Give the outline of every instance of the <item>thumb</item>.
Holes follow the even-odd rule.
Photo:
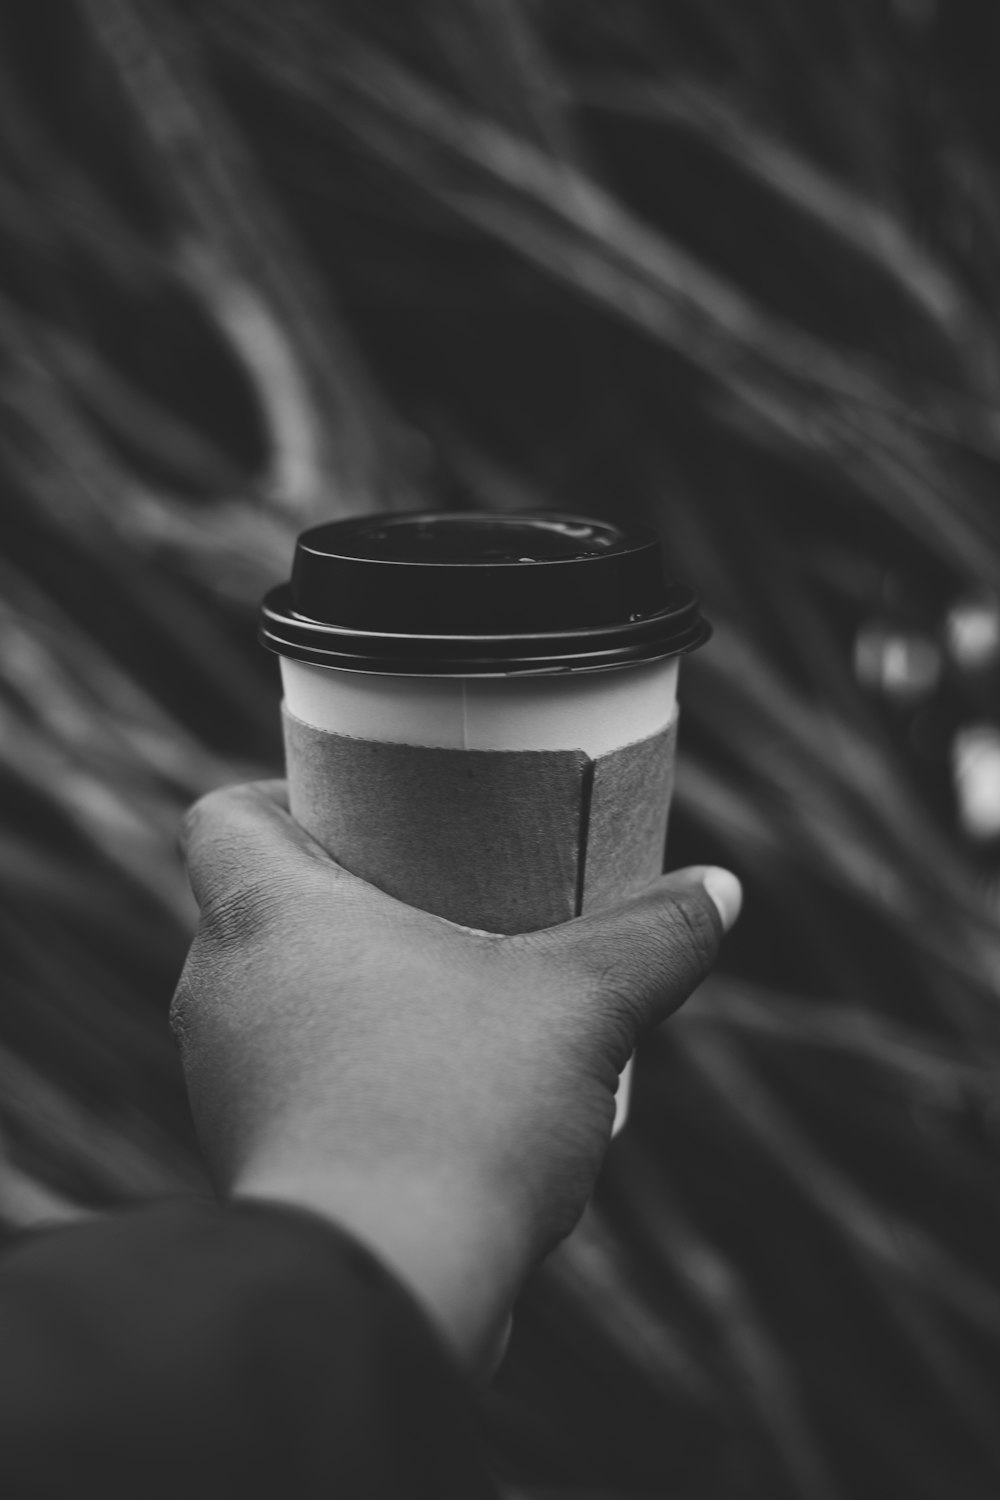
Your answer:
[[[624,1057],[630,1053],[639,1035],[677,1010],[714,966],[724,935],[736,921],[742,904],[742,889],[736,876],[723,868],[698,866],[666,874],[618,907],[590,914],[533,936],[551,949],[551,957],[580,985],[599,1015],[605,1016],[616,1039],[627,1043]]]

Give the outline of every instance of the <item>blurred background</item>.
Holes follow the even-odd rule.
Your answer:
[[[254,640],[258,597],[286,574],[295,532],[319,520],[387,507],[557,508],[657,524],[677,575],[700,588],[717,636],[682,673],[682,751],[668,862],[721,861],[745,880],[746,906],[719,973],[640,1056],[632,1126],[613,1147],[592,1213],[529,1287],[489,1408],[490,1450],[510,1500],[635,1497],[681,1500],[993,1500],[1000,1491],[1000,290],[1000,12],[985,0],[378,0],[39,0],[0,19],[0,802],[0,1218],[6,1232],[205,1188],[165,1017],[193,918],[174,843],[180,809],[208,787],[280,768],[277,670]]]

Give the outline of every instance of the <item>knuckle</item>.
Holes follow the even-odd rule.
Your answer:
[[[179,828],[181,846],[186,858],[190,859],[200,831],[211,814],[219,795],[218,791],[211,791],[201,796],[182,813]]]
[[[227,784],[208,791],[202,795],[182,813],[180,821],[180,835],[182,846],[189,857],[202,843],[210,849],[217,831],[231,825],[236,810],[247,805],[250,796],[255,790],[253,784],[235,785]]]
[[[259,938],[273,927],[284,909],[284,891],[274,882],[264,877],[247,872],[244,878],[234,885],[208,892],[202,902],[201,915],[206,934],[218,945],[240,947]]]

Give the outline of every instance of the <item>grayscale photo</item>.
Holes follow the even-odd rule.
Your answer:
[[[1000,5],[964,0],[7,0],[0,25],[0,1496],[13,1500],[998,1500],[1000,1468]]]

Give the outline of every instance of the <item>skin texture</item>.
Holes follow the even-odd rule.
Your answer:
[[[201,1145],[220,1195],[286,1202],[322,1214],[363,1239],[416,1295],[462,1363],[480,1372],[492,1363],[513,1300],[527,1272],[578,1222],[610,1140],[618,1075],[643,1031],[677,1009],[713,965],[724,929],[739,914],[740,886],[728,872],[700,867],[665,876],[619,908],[514,938],[474,931],[406,906],[342,869],[290,819],[282,782],[215,791],[190,809],[182,839],[201,920],[171,1010]]]

